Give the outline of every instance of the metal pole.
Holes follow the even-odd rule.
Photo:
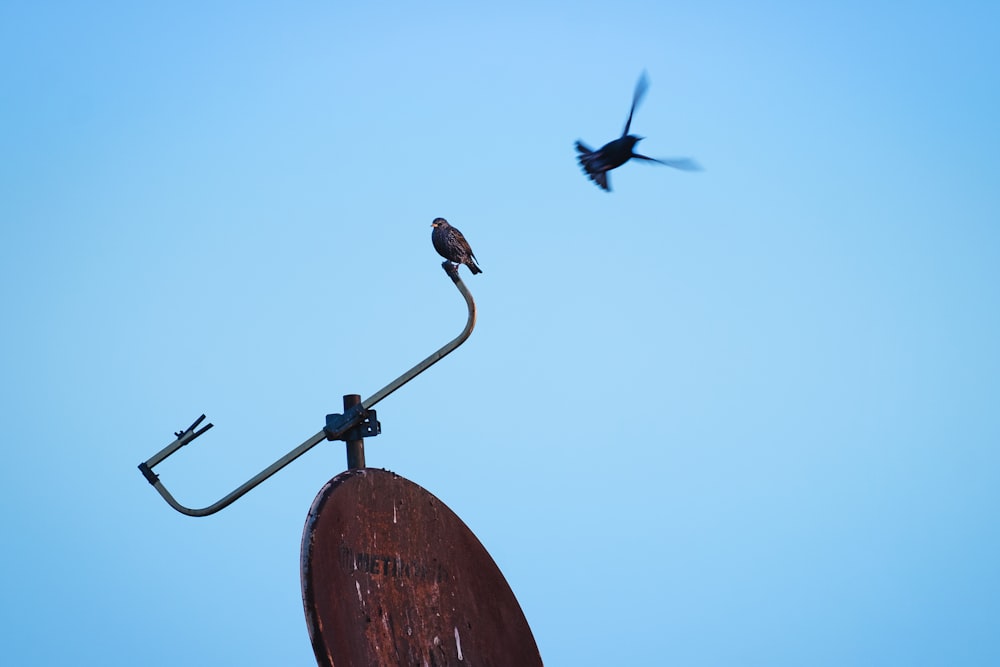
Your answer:
[[[346,441],[347,465],[349,470],[362,469],[366,467],[365,461],[364,440],[360,438]],[[344,415],[348,414],[349,410],[355,406],[361,403],[361,396],[356,394],[343,395]]]

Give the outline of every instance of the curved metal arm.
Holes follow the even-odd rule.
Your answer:
[[[358,410],[346,411],[336,430],[324,429],[312,436],[252,478],[215,503],[201,509],[192,509],[180,504],[164,486],[152,469],[179,449],[214,426],[210,423],[196,431],[198,425],[205,419],[204,414],[186,430],[176,432],[177,439],[152,457],[138,466],[140,471],[171,507],[183,514],[197,517],[211,515],[225,508],[322,441],[341,439],[365,420],[367,410],[461,345],[471,335],[476,319],[476,308],[472,296],[458,275],[456,267],[445,261],[443,266],[464,298],[468,307],[468,318],[465,328],[457,337],[363,402]]]
[[[364,408],[369,409],[434,364],[462,344],[471,334],[476,322],[476,306],[471,294],[459,276],[457,268],[446,260],[442,266],[451,278],[463,296],[468,307],[468,318],[465,328],[457,337],[389,384],[362,402]]]
[[[300,456],[320,442],[326,439],[325,431],[320,431],[267,468],[215,503],[204,508],[196,509],[189,508],[176,501],[159,480],[151,471],[151,467],[145,463],[140,465],[140,469],[148,478],[152,475],[151,483],[154,487],[171,507],[185,515],[197,517],[211,515],[223,509]]]

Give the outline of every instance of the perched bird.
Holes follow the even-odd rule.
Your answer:
[[[648,80],[644,71],[636,86],[630,111],[622,136],[606,144],[596,151],[591,149],[581,141],[577,140],[575,146],[579,154],[577,158],[582,168],[597,185],[606,191],[611,191],[608,178],[610,171],[625,164],[629,159],[634,158],[662,164],[684,170],[695,171],[701,169],[696,162],[688,158],[661,160],[648,157],[634,152],[635,146],[643,137],[628,134],[634,111],[641,101],[648,87]]]
[[[451,226],[445,219],[438,217],[432,223],[432,240],[435,250],[448,261],[458,265],[465,264],[474,275],[482,272],[473,253],[469,244],[462,233],[456,228]]]

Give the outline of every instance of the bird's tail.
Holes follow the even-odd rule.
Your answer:
[[[592,170],[590,166],[595,156],[594,151],[579,140],[575,142],[575,147],[578,152],[577,158],[579,163],[588,173]]]
[[[474,259],[469,261],[467,265],[471,272],[473,276],[477,274],[482,273],[482,269],[479,268]]]
[[[602,170],[600,164],[595,164],[597,156],[593,150],[581,141],[577,140],[574,145],[579,154],[577,157],[579,164],[588,177],[596,183],[601,188],[606,191],[611,191],[609,183],[606,169]]]

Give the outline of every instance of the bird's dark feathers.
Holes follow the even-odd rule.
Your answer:
[[[465,264],[474,275],[482,272],[468,242],[460,231],[451,225],[443,218],[436,218],[432,223],[432,243],[436,251],[447,260],[456,264]]]
[[[648,79],[645,71],[643,71],[637,84],[634,92],[633,99],[628,118],[623,131],[622,136],[623,137],[627,136],[628,134],[633,114],[636,108],[641,102],[648,88]]]
[[[607,173],[621,166],[633,158],[651,162],[655,162],[683,170],[697,170],[701,168],[694,161],[688,158],[661,160],[639,154],[634,151],[635,146],[643,138],[628,134],[635,110],[641,102],[648,88],[648,79],[644,70],[640,77],[635,89],[631,106],[622,136],[609,142],[597,150],[592,150],[579,139],[574,144],[579,154],[577,158],[580,165],[589,178],[606,191],[611,191]]]

